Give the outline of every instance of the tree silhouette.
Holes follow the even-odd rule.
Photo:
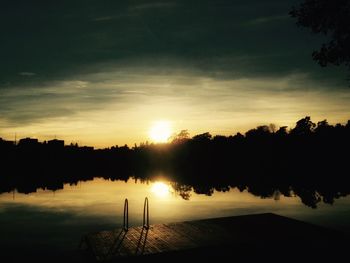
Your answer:
[[[307,135],[311,133],[312,133],[316,126],[316,124],[312,122],[309,116],[308,116],[304,118],[298,121],[297,120],[296,126],[295,128],[291,130],[291,134],[294,135],[302,136],[303,135]]]
[[[189,134],[188,130],[182,130],[177,134],[176,134],[171,138],[171,142],[176,144],[177,143],[182,143],[186,141],[190,138],[190,134]]]
[[[285,126],[280,127],[277,131],[276,134],[277,135],[281,137],[286,136],[288,135],[287,128],[289,127]]]
[[[193,139],[195,141],[204,141],[202,142],[206,141],[209,141],[212,137],[212,135],[208,132],[204,132],[206,133],[199,134],[194,136]]]
[[[319,51],[313,51],[312,58],[322,66],[327,66],[328,64],[339,65],[343,64],[350,70],[350,0],[305,0],[299,7],[294,7],[289,13],[292,17],[297,18],[297,25],[309,28],[311,29],[313,33],[326,35],[329,39],[329,42],[323,44]]]
[[[164,172],[174,184],[174,190],[184,199],[190,199],[192,190],[196,193],[210,195],[217,191],[227,191],[234,187],[241,191],[246,190],[252,194],[264,198],[276,198],[280,195],[289,196],[298,196],[305,205],[314,208],[321,202],[332,204],[336,199],[350,194],[348,156],[344,150],[350,149],[350,120],[344,125],[340,124],[332,125],[325,120],[320,121],[316,124],[308,116],[297,121],[295,127],[288,131],[286,125],[277,129],[275,125],[262,125],[248,131],[244,135],[240,133],[228,136],[220,135],[213,136],[207,132],[190,138],[187,129],[176,135],[171,143],[163,144],[141,144],[130,149],[127,145],[95,150],[91,147],[70,145],[55,141],[41,143],[37,140],[28,138],[22,140],[17,145],[13,142],[0,139],[0,193],[16,190],[21,193],[35,192],[38,188],[54,190],[62,189],[65,183],[76,184],[80,181],[91,180],[95,177],[102,177],[106,179],[127,181],[131,176],[144,182],[151,180],[155,173]]]
[[[266,137],[270,135],[271,131],[270,132],[270,127],[266,125],[261,125],[254,129],[252,129],[246,132],[246,137],[253,137],[257,138]]]

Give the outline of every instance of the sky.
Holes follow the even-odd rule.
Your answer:
[[[246,131],[259,125],[274,123],[278,126],[294,127],[297,120],[309,115],[314,122],[326,119],[331,123],[345,123],[350,117],[350,90],[346,71],[340,67],[321,67],[312,60],[312,51],[319,48],[324,38],[313,34],[307,29],[297,27],[294,20],[288,14],[292,7],[298,5],[299,0],[162,0],[131,0],[127,1],[101,0],[3,0],[0,11],[0,137],[7,139],[33,137],[43,140],[58,138],[83,145],[90,145],[98,148],[151,141],[150,131],[159,121],[167,122],[173,134],[187,129],[191,136],[206,132],[213,134],[229,135]]]

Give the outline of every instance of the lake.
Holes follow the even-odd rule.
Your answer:
[[[41,190],[28,194],[21,194],[16,192],[4,193],[0,195],[0,230],[1,236],[0,247],[12,257],[16,258],[12,251],[21,251],[27,255],[37,256],[44,252],[53,255],[59,255],[72,252],[78,248],[80,240],[83,234],[90,232],[110,229],[122,226],[124,201],[127,197],[129,204],[129,222],[130,226],[142,224],[143,204],[145,196],[149,198],[150,224],[161,223],[259,213],[270,212],[313,223],[338,229],[350,233],[350,196],[337,199],[333,205],[320,203],[316,209],[305,206],[297,196],[289,197],[278,195],[274,198],[263,198],[255,196],[246,191],[241,192],[236,188],[224,192],[214,191],[211,196],[196,193],[190,188],[184,193],[180,193],[176,184],[168,181],[164,177],[151,181],[142,181],[130,178],[126,181],[117,180],[113,181],[98,178],[73,185],[65,184],[62,190],[53,191],[47,190]]]

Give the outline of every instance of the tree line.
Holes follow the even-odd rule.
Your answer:
[[[315,208],[320,201],[332,204],[334,200],[350,193],[348,160],[350,145],[350,120],[345,124],[330,125],[326,120],[314,124],[308,116],[297,121],[294,128],[282,127],[277,129],[275,125],[262,125],[248,131],[244,134],[239,133],[228,136],[217,135],[213,136],[208,132],[190,137],[188,132],[184,130],[174,136],[168,144],[151,144],[145,143],[131,148],[126,145],[121,147],[116,146],[104,149],[96,149],[74,145],[65,146],[60,140],[41,143],[36,140],[25,139],[16,144],[0,139],[1,172],[0,179],[0,192],[9,192],[16,188],[18,192],[27,193],[33,192],[40,188],[53,190],[62,189],[65,183],[76,184],[80,181],[89,180],[98,177],[114,180],[126,180],[131,177],[150,181],[159,171],[164,172],[173,183],[175,189],[184,199],[189,199],[192,188],[197,193],[210,195],[215,191],[227,191],[231,188],[237,188],[242,191],[246,190],[255,195],[264,198],[277,198],[281,195],[290,196],[299,196],[304,204]]]

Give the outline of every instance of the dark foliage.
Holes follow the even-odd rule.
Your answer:
[[[328,42],[323,44],[319,51],[314,51],[312,56],[314,60],[318,62],[321,66],[325,66],[329,64],[338,65],[344,64],[350,70],[350,0],[305,0],[300,6],[291,10],[290,15],[295,18],[297,18],[297,24],[300,26],[306,27],[311,29],[313,33],[326,35],[328,38]]]

